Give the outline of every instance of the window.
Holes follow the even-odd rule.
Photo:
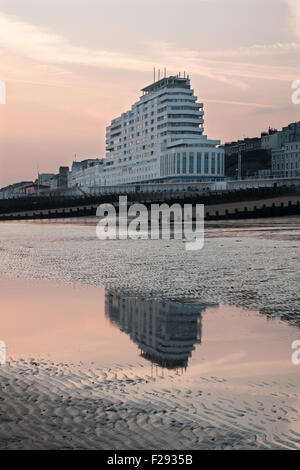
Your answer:
[[[214,174],[215,174],[216,167],[215,166],[215,154],[212,154],[211,163],[211,173]]]
[[[209,154],[207,153],[205,153],[204,166],[204,170],[205,174],[208,174],[209,170]]]
[[[172,154],[172,174],[175,174],[175,161],[176,155],[174,154],[176,153]]]
[[[201,159],[201,154],[199,151],[197,154],[197,174],[201,174],[201,169],[202,163],[201,164],[202,157]]]
[[[194,173],[194,154],[195,153],[191,152],[189,154],[189,172],[190,174]]]
[[[177,174],[180,174],[181,165],[180,158],[180,153],[177,153]]]
[[[220,174],[221,172],[221,155],[219,152],[217,155],[217,174]]]
[[[183,153],[182,169],[182,173],[185,174],[186,174],[187,167],[186,166],[186,153]]]

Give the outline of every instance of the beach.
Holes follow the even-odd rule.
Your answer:
[[[103,242],[97,239],[95,229],[96,219],[83,225],[80,220],[52,223],[2,223],[0,247],[1,259],[0,276],[28,279],[43,279],[72,284],[100,285],[151,298],[196,298],[204,302],[221,302],[259,311],[273,317],[279,317],[293,324],[300,324],[299,287],[299,274],[300,232],[299,217],[286,221],[290,231],[288,237],[284,217],[269,227],[273,220],[265,219],[265,225],[270,229],[261,230],[261,222],[252,221],[251,230],[233,222],[233,231],[227,225],[205,230],[205,247],[198,251],[186,251],[184,240],[107,240]]]
[[[6,223],[0,225],[1,339],[7,343],[7,364],[0,367],[0,398],[1,404],[0,449],[298,449],[300,436],[299,367],[291,363],[291,343],[300,338],[299,271],[299,219],[261,222],[257,224],[229,224],[207,228],[204,249],[198,252],[187,252],[181,240],[98,241],[94,222]],[[141,314],[147,319],[155,311],[166,332],[174,333],[173,316],[186,336],[186,355],[175,363],[166,353],[163,362],[154,346],[136,331]],[[183,330],[181,310],[186,307],[190,320],[189,331]],[[137,311],[134,324],[126,322],[125,313],[133,321],[132,311]]]

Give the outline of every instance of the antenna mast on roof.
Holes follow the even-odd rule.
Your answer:
[[[156,70],[154,66],[154,83],[156,79]]]

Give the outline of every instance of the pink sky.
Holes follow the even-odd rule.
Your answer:
[[[296,0],[166,0],[113,0],[109,2],[96,0],[0,0],[0,80],[5,81],[7,88],[7,105],[0,105],[0,186],[23,180],[33,180],[38,172],[57,172],[59,165],[70,165],[76,153],[78,159],[104,155],[105,129],[110,120],[128,109],[140,96],[139,90],[152,81],[153,67],[167,68],[168,75],[186,70],[191,76],[195,93],[205,106],[205,133],[211,138],[220,138],[222,142],[248,136],[258,135],[270,126],[280,128],[290,122],[300,120],[300,107],[291,103],[291,82],[300,78],[300,2]]]

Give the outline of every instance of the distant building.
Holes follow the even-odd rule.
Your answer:
[[[282,133],[277,131],[276,129],[272,129],[270,128],[268,132],[265,132],[261,133],[261,148],[263,149],[270,150],[275,149],[281,147],[282,143]]]
[[[49,190],[49,185],[42,185],[37,182],[33,182],[31,183],[26,185],[21,188],[21,191],[22,195],[30,195],[37,194],[37,195]]]
[[[17,198],[23,197],[27,195],[39,194],[50,189],[48,185],[40,185],[37,181],[33,182],[27,181],[29,182],[22,182],[11,185],[1,189],[0,192],[0,199],[4,199]]]
[[[83,170],[97,165],[100,163],[102,163],[102,159],[100,158],[90,158],[77,162],[79,161],[75,161],[72,163],[72,167],[71,170],[74,171],[79,170]]]
[[[289,143],[295,142],[299,142],[300,140],[300,121],[292,123],[285,127],[283,127],[281,132],[282,136],[282,145]]]
[[[291,177],[300,176],[300,138],[298,142],[291,142],[286,144],[282,147],[272,151],[272,172],[275,177]]]
[[[56,175],[53,173],[43,173],[38,175],[38,179],[35,181],[41,185],[45,185],[50,187],[50,185],[51,179]]]
[[[242,151],[241,164],[241,177],[243,178],[264,177],[271,174],[272,164],[272,155],[270,150],[262,149],[256,149],[258,150]],[[225,173],[227,177],[232,178],[237,178],[239,171],[239,163],[238,152],[230,155],[226,156],[225,161]]]
[[[69,167],[65,166],[61,166],[59,169],[58,180],[58,188],[67,188],[68,186],[68,181]]]
[[[261,138],[257,137],[253,137],[255,138],[247,138],[229,143],[225,143],[222,147],[224,149],[225,153],[225,157],[230,156],[236,154],[240,151],[244,152],[249,151],[257,150],[261,148]]]
[[[22,196],[24,193],[23,188],[34,183],[31,181],[23,181],[13,184],[9,185],[0,189],[0,197],[1,199],[5,199]]]
[[[242,156],[242,177],[245,178],[253,176],[258,177],[278,176],[279,177],[299,176],[298,150],[300,139],[300,122],[290,123],[280,131],[276,129],[269,128],[268,132],[262,132],[260,137],[251,139],[247,138],[236,142],[227,143],[223,146],[225,153],[225,175],[229,177],[236,177],[238,170],[238,153],[241,152]]]
[[[74,187],[78,186],[86,189],[92,186],[101,186],[101,175],[103,178],[103,159],[98,158],[94,159],[87,159],[80,162],[73,162],[71,171],[68,177],[68,187]]]
[[[289,177],[300,176],[300,122],[294,122],[283,128],[278,134],[278,146],[272,148],[272,174],[276,177]]]
[[[52,176],[49,181],[50,185],[50,189],[53,190],[60,188],[67,188],[68,186],[69,171],[69,167],[63,166],[62,165],[59,169],[59,173],[55,175]]]

